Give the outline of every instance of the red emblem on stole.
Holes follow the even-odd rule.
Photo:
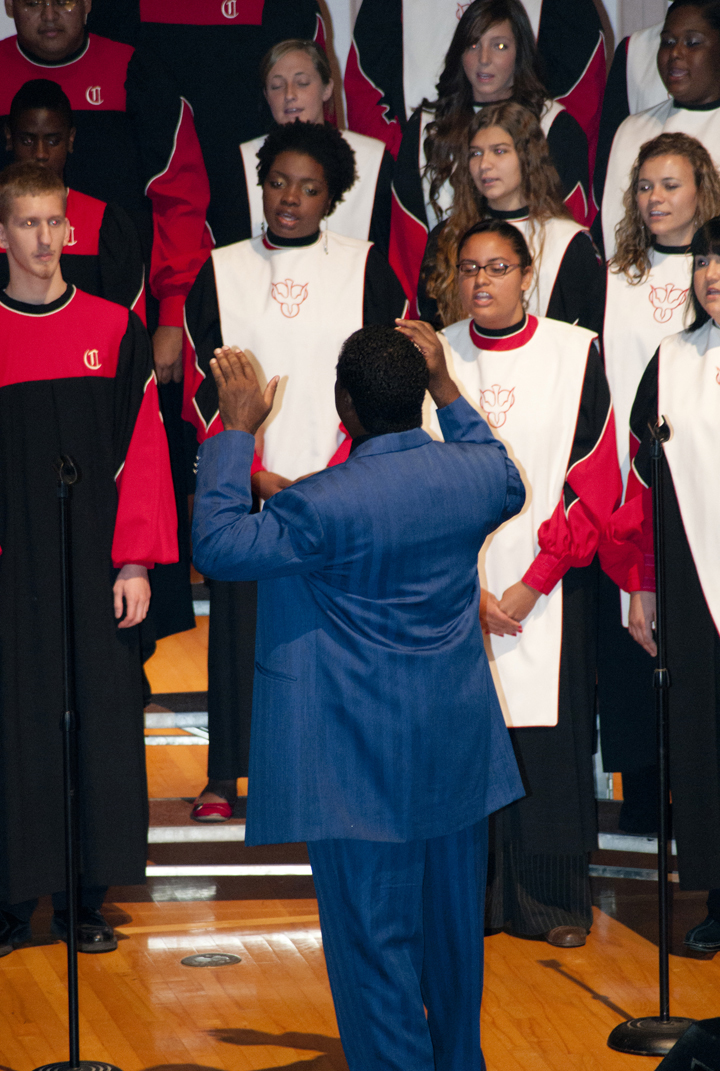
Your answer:
[[[497,383],[489,388],[480,392],[480,405],[487,418],[489,424],[494,428],[500,428],[505,424],[507,413],[514,403],[514,388],[506,389],[501,388]]]
[[[280,304],[282,313],[285,317],[294,318],[299,314],[301,304],[306,300],[308,293],[308,284],[296,284],[291,278],[286,280],[271,284],[272,298]]]
[[[688,289],[680,289],[670,283],[665,286],[650,287],[649,299],[654,309],[653,318],[659,323],[666,323],[670,321],[675,310],[683,306],[687,297]]]

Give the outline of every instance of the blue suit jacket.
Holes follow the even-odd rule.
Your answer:
[[[258,611],[247,831],[247,844],[341,838],[393,841],[430,838],[458,831],[524,794],[489,670],[479,623],[478,551],[487,535],[522,507],[525,492],[517,470],[480,416],[462,398],[437,412],[446,442],[435,442],[421,429],[374,437],[359,445],[344,464],[326,469],[272,497],[261,513],[251,515],[250,470],[254,438],[243,432],[224,432],[206,441],[200,449],[193,532],[196,567],[208,577],[225,580],[258,580]]]

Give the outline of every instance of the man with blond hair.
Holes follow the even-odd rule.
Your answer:
[[[147,612],[150,597],[147,570],[156,563],[177,560],[176,521],[166,439],[160,417],[150,341],[139,318],[128,309],[82,292],[63,280],[59,259],[67,233],[65,184],[52,170],[32,162],[12,164],[0,174],[0,245],[8,254],[9,284],[0,295],[0,747],[0,956],[30,938],[30,917],[40,894],[54,894],[53,934],[67,937],[64,866],[62,736],[57,727],[63,708],[59,531],[55,463],[61,455],[72,457],[80,476],[72,491],[72,589],[74,611],[76,702],[79,724],[81,872],[80,950],[103,952],[116,948],[115,936],[99,911],[108,885],[144,882],[147,815],[138,624]]]

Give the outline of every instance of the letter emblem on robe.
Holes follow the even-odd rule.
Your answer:
[[[86,100],[91,104],[97,106],[101,105],[103,102],[101,86],[97,85],[95,86],[89,86],[86,91]]]
[[[297,317],[301,304],[305,301],[308,295],[308,284],[296,284],[291,278],[271,285],[273,299],[279,303],[284,316],[291,318]]]
[[[654,309],[653,317],[657,323],[666,323],[670,321],[675,310],[683,306],[687,297],[688,289],[681,289],[670,283],[664,286],[650,287],[649,299]]]
[[[233,19],[237,17],[238,13],[238,9],[237,0],[224,0],[221,6],[221,10],[224,17],[228,19]]]
[[[489,424],[496,429],[505,425],[507,413],[514,403],[514,388],[506,389],[501,388],[497,383],[489,388],[480,392],[480,405],[487,418]]]
[[[68,236],[65,241],[64,244],[65,247],[69,246],[73,246],[77,244],[77,240],[75,236],[75,229],[68,219],[67,221],[68,229]]]
[[[96,370],[101,367],[101,363],[99,359],[99,351],[96,349],[89,349],[85,351],[83,359],[86,366],[92,370]]]

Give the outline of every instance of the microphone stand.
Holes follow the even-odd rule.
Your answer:
[[[58,478],[57,493],[59,504],[61,567],[61,598],[63,677],[63,709],[60,725],[63,736],[63,770],[67,915],[68,1017],[69,1061],[43,1065],[35,1071],[120,1071],[115,1066],[105,1062],[80,1060],[78,961],[78,945],[77,936],[80,848],[78,814],[78,764],[77,719],[75,708],[74,652],[72,594],[70,519],[70,488],[78,481],[80,474],[72,458],[61,455],[53,465]]]
[[[651,473],[656,584],[656,604],[655,627],[657,654],[654,682],[657,726],[657,748],[659,776],[658,882],[659,954],[659,1016],[631,1019],[615,1027],[608,1039],[608,1046],[617,1051],[633,1054],[660,1057],[666,1055],[696,1020],[670,1016],[669,985],[669,954],[670,886],[668,880],[668,854],[670,846],[669,767],[669,690],[671,682],[667,666],[665,600],[665,558],[663,508],[663,445],[670,437],[670,427],[662,416],[660,422],[651,426]]]

